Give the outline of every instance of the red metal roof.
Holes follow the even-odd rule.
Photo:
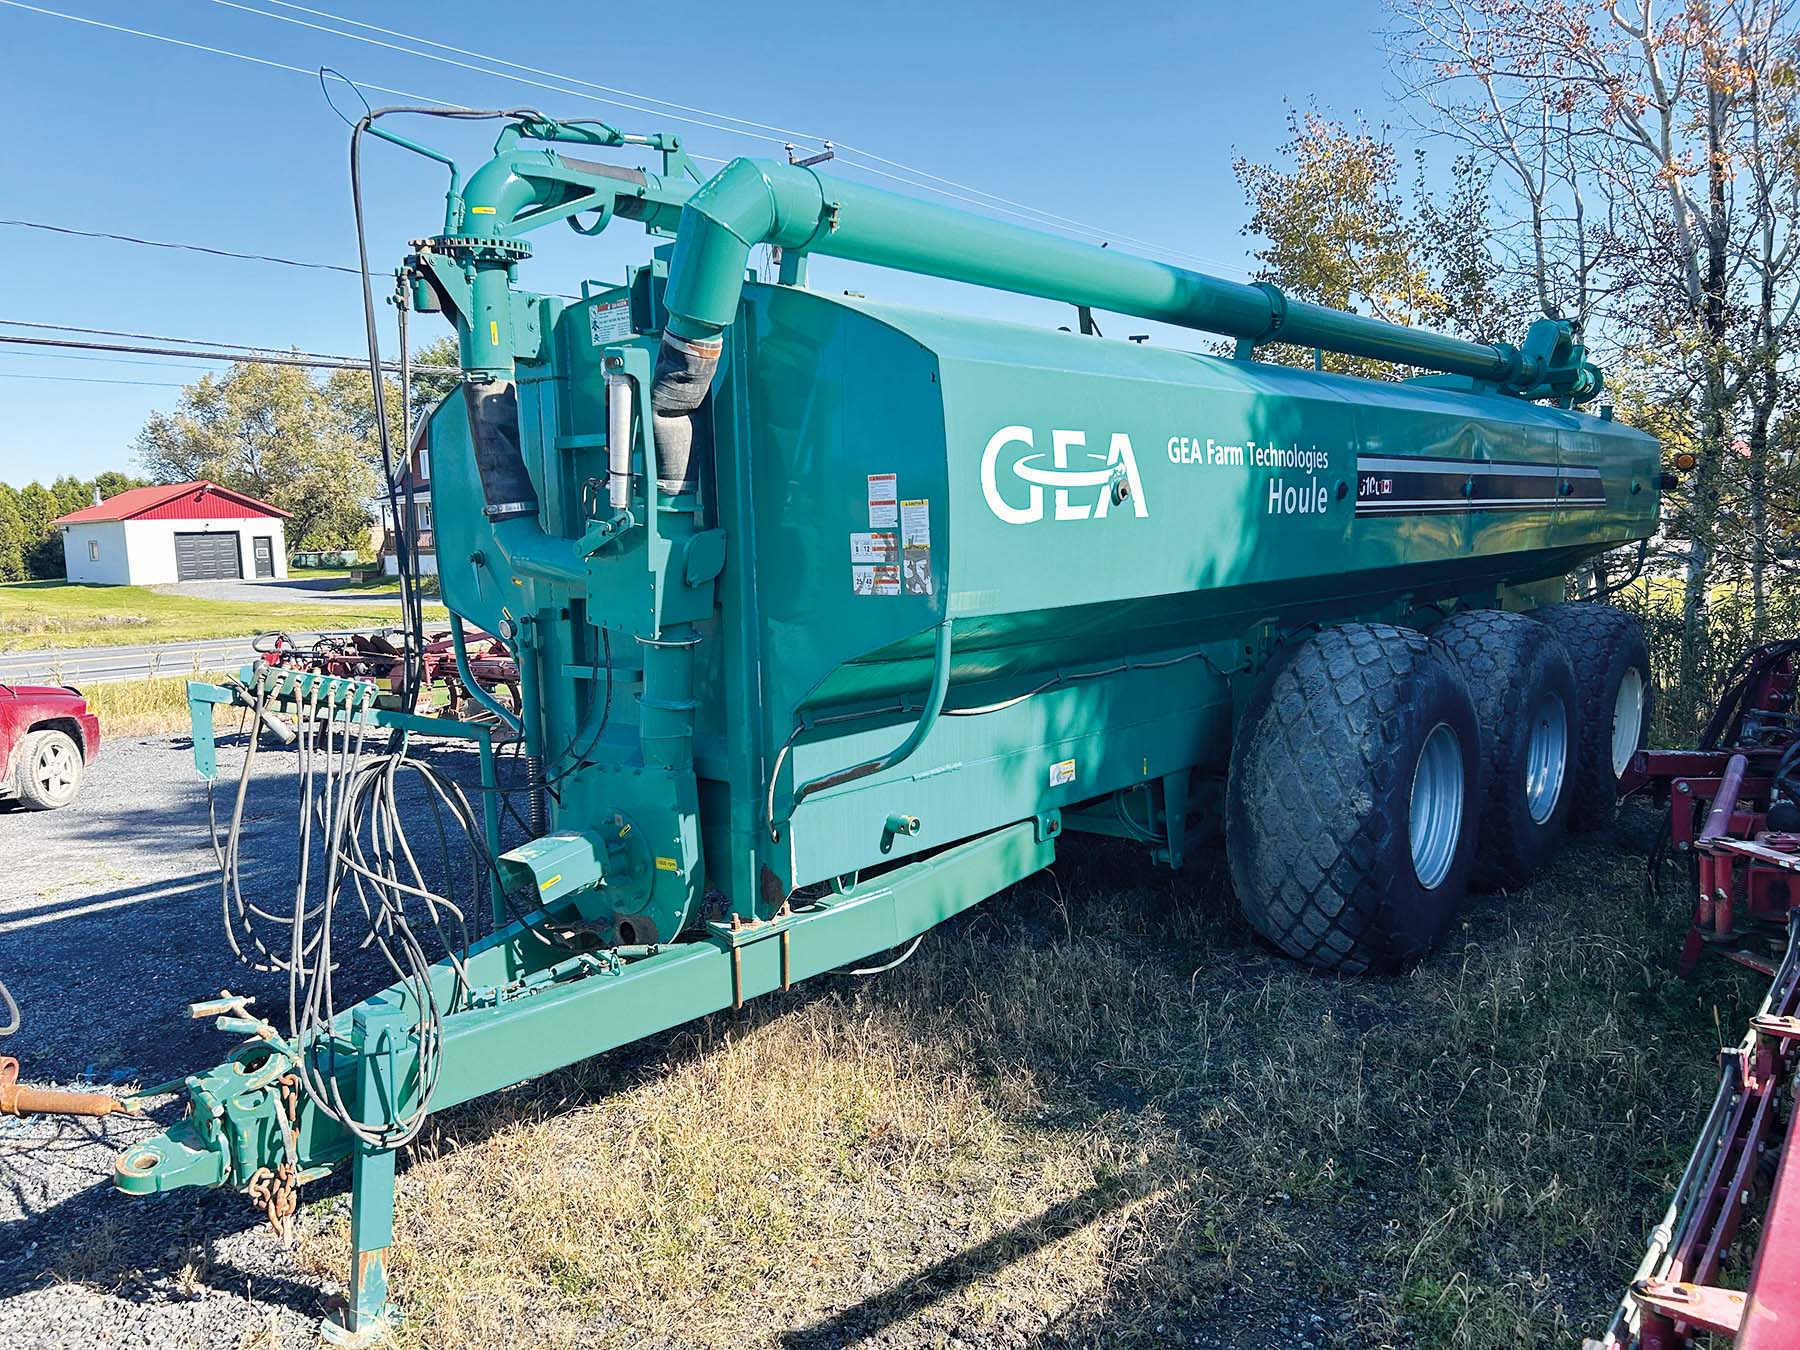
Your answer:
[[[203,480],[191,482],[129,489],[101,502],[58,517],[52,524],[112,522],[134,519],[179,519],[287,517],[291,514],[254,498]]]

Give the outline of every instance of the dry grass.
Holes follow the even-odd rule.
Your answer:
[[[877,980],[827,979],[443,1116],[402,1175],[395,1266],[404,1344],[442,1350],[510,1344],[553,1346],[1126,1345],[1530,1345],[1575,1339],[1603,1319],[1677,1168],[1713,1079],[1714,1013],[1739,1026],[1758,992],[1719,972],[1686,987],[1667,974],[1686,916],[1641,900],[1642,858],[1582,840],[1563,853],[1563,874],[1511,899],[1480,901],[1451,947],[1404,979],[1340,981],[1307,974],[1253,946],[1232,917],[1218,875],[1170,878],[1119,847],[1071,842],[1063,862],[930,939],[912,962]],[[315,1273],[341,1279],[346,1242],[341,1197],[305,1211],[301,1261]]]
[[[139,736],[188,731],[190,724],[186,687],[190,679],[214,681],[222,678],[222,672],[203,672],[196,670],[179,676],[162,676],[85,685],[82,690],[91,710],[99,717],[102,737]]]

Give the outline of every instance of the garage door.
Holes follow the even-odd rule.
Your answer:
[[[238,536],[234,533],[195,533],[176,533],[175,542],[178,580],[183,581],[242,577]]]

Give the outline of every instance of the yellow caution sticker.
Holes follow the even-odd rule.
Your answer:
[[[678,860],[672,857],[657,856],[655,860],[657,870],[668,872],[676,872],[680,871]]]
[[[479,205],[470,207],[471,214],[496,214],[496,208],[492,206],[482,206]]]
[[[499,344],[497,321],[490,321],[490,345],[498,346]]]
[[[540,884],[540,891],[545,891],[558,883],[562,880],[562,874],[557,874]]]

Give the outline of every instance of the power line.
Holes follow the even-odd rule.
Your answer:
[[[731,135],[780,144],[787,138],[814,142],[813,150],[830,139],[665,100],[457,47],[284,0],[269,2],[338,22],[562,81],[566,85],[555,85],[276,13],[232,0],[210,0],[224,7],[498,78],[657,117],[667,117]],[[992,211],[1021,218],[1040,226],[1051,222],[1102,240],[1116,240],[1195,262],[1243,271],[1242,265],[1209,258],[1049,212],[835,140],[834,145],[903,172],[897,173],[848,160],[842,162],[871,174]],[[774,136],[631,104],[617,99],[566,87],[570,84],[632,98],[779,133]],[[917,178],[944,185],[935,188]]]
[[[287,0],[267,0],[283,9],[290,9],[412,42],[552,79],[557,79],[589,88],[718,120],[751,127],[819,148],[827,138],[808,132],[803,132],[673,101],[644,93],[596,83],[591,81],[512,61],[486,53],[458,47],[413,34],[387,28]]]
[[[182,383],[177,382],[113,379],[94,377],[41,375],[0,372],[0,378],[13,379],[41,380],[57,382],[75,382],[91,384],[126,385],[149,387],[180,388],[185,387]]]
[[[1028,207],[982,189],[970,188],[953,180],[865,151],[856,150],[857,153],[916,175],[948,186],[933,187],[869,165],[845,160],[847,166],[901,183],[906,186],[963,202],[983,210],[1016,217],[1042,228],[1050,221],[1063,223],[1070,232],[1084,234],[1106,241],[1114,239],[1139,245],[1153,251],[1202,263],[1242,271],[1242,265],[1226,263],[1126,235],[1107,231],[1032,207]],[[0,5],[108,31],[116,32],[166,44],[246,62],[267,68],[282,70],[312,78],[317,78],[318,71],[233,50],[103,21],[27,3],[23,0],[0,0]],[[386,85],[359,82],[355,87],[393,95],[402,98],[448,108],[458,106],[443,100]],[[304,24],[309,27],[351,40],[369,42],[423,59],[444,60],[429,53],[397,47],[393,44],[378,42],[355,34],[324,28],[319,25]],[[698,121],[693,118],[679,117],[674,120],[688,121],[725,134],[747,136],[762,140],[774,139],[730,127]],[[549,85],[539,85],[544,88],[576,97],[583,97],[617,106],[631,107],[615,100]],[[493,78],[510,79],[520,83],[533,84],[539,83],[487,68],[467,66],[465,67]],[[232,7],[279,21],[301,22],[235,3],[231,0],[214,0],[215,3],[230,3]],[[988,201],[977,200],[949,188],[966,188]],[[717,114],[723,118],[753,126],[769,125]],[[651,116],[671,116],[669,114],[647,109],[635,109]],[[692,158],[721,163],[709,156],[694,154]],[[568,79],[575,83],[592,84],[573,77],[557,77]],[[642,96],[646,101],[668,103],[649,96]],[[502,62],[523,69],[533,69],[516,63]],[[448,62],[453,65],[464,66],[463,62]],[[324,15],[326,11],[306,10]],[[339,19],[339,21],[353,23],[358,21]],[[1007,205],[994,205],[990,203],[1003,203]],[[286,0],[275,0],[277,4]]]
[[[24,328],[43,331],[130,338],[149,342],[236,349],[217,359],[232,360],[248,359],[244,354],[274,353],[332,360],[348,359],[336,355],[275,346],[239,344],[216,340],[195,339],[137,332],[0,318],[0,327]],[[196,352],[178,351],[179,355],[198,356]],[[366,367],[367,360],[358,358],[359,364]]]
[[[980,189],[970,189],[951,180],[869,152],[855,152],[948,186],[935,188],[871,166],[845,161],[852,167],[920,189],[1002,214],[1015,216],[1041,226],[1048,220],[1064,223],[1072,230],[1103,240],[1116,239],[1167,254],[1211,265],[1235,266],[1123,234],[1108,231],[1018,203]],[[420,59],[434,60],[500,79],[507,79],[567,95],[622,107],[654,117],[669,117],[729,135],[744,136],[763,141],[779,143],[775,137],[634,105],[615,98],[609,98],[521,77],[362,36],[255,9],[229,0],[214,0],[214,2],[277,21],[292,23],[344,38],[402,52]],[[316,78],[317,71],[232,50],[93,19],[26,3],[22,0],[0,0],[1,5],[102,29],[130,35]],[[375,83],[358,82],[358,87],[445,107],[457,106],[446,101]],[[991,206],[948,188],[963,188],[1000,205]],[[559,75],[555,78],[596,88],[606,88],[578,78]],[[768,126],[723,114],[716,116],[748,126]],[[649,102],[665,103],[672,107],[686,107],[645,95],[633,95]],[[324,11],[307,10],[342,22],[357,23]],[[519,69],[535,69],[516,63],[500,61]],[[372,25],[359,25],[376,31],[391,32]],[[718,162],[708,156],[694,155],[696,159]],[[430,41],[402,34],[414,41]],[[444,44],[430,44],[453,50]]]
[[[105,30],[131,35],[166,44],[300,74],[310,79],[317,79],[318,71],[244,53],[68,13],[26,3],[22,0],[0,0],[0,5]],[[428,103],[445,107],[456,106],[431,97],[371,83],[364,83],[360,87],[412,101]]]
[[[643,93],[600,84],[582,78],[521,63],[484,52],[452,46],[415,34],[376,25],[287,0],[265,0],[278,6],[446,51],[614,95],[618,95],[774,133],[781,137],[811,143],[811,149],[829,142],[840,152],[849,152],[902,172],[894,173],[849,160],[843,162],[878,176],[976,205],[995,204],[985,209],[1010,208],[1006,213],[1053,222],[1098,238],[1115,240],[1203,263],[1243,271],[1243,265],[1210,258],[1119,232],[1109,230],[1038,208],[835,139],[680,103]],[[465,63],[402,47],[262,10],[233,0],[211,0],[218,4],[278,21],[296,24],[352,40],[365,42],[421,58],[474,69]],[[633,106],[620,101],[558,88],[560,93],[571,93],[615,106]],[[712,126],[716,129],[769,141],[777,138],[729,128]],[[484,68],[481,73],[529,84],[538,83]],[[944,192],[912,179],[924,179],[958,191]],[[653,116],[674,116],[652,110],[633,108]],[[958,192],[973,194],[986,202],[972,201]]]
[[[89,362],[117,365],[148,367],[162,370],[185,369],[200,371],[212,371],[217,363],[210,365],[180,365],[165,359],[137,360],[127,358],[95,356],[65,351],[42,351],[38,352],[21,352],[13,354],[28,359],[52,359],[66,361]]]
[[[370,362],[365,358],[294,353],[252,353],[199,350],[87,341],[64,338],[0,334],[0,344],[128,353],[211,359],[237,363],[287,366],[314,369],[344,369],[367,370]],[[412,373],[425,375],[460,374],[460,367],[431,364],[427,365],[413,364]],[[383,369],[398,371],[398,362],[383,362]],[[77,377],[44,376],[48,379]]]
[[[227,258],[278,264],[298,268],[329,271],[357,276],[357,269],[346,266],[299,260],[282,256],[241,252],[192,243],[156,240],[108,232],[85,230],[43,222],[11,218],[0,218],[0,225],[31,229],[64,235],[107,240],[155,248],[184,251]]]
[[[173,241],[158,241],[112,233],[81,230],[39,222],[0,218],[0,226],[13,225],[69,235],[115,241],[157,248],[181,250],[232,258],[338,272],[357,277],[357,268],[291,259],[282,256],[246,253],[221,249],[213,246]],[[578,300],[582,297],[556,292],[543,292],[570,300]]]
[[[786,138],[733,128],[697,118],[645,107],[616,98],[605,98],[537,80],[508,74],[485,67],[349,32],[285,15],[275,14],[230,0],[211,0],[216,4],[243,12],[379,47],[496,78],[505,79],[568,96],[582,97],[645,115],[683,122],[727,134],[741,136],[778,145],[784,144]]]

